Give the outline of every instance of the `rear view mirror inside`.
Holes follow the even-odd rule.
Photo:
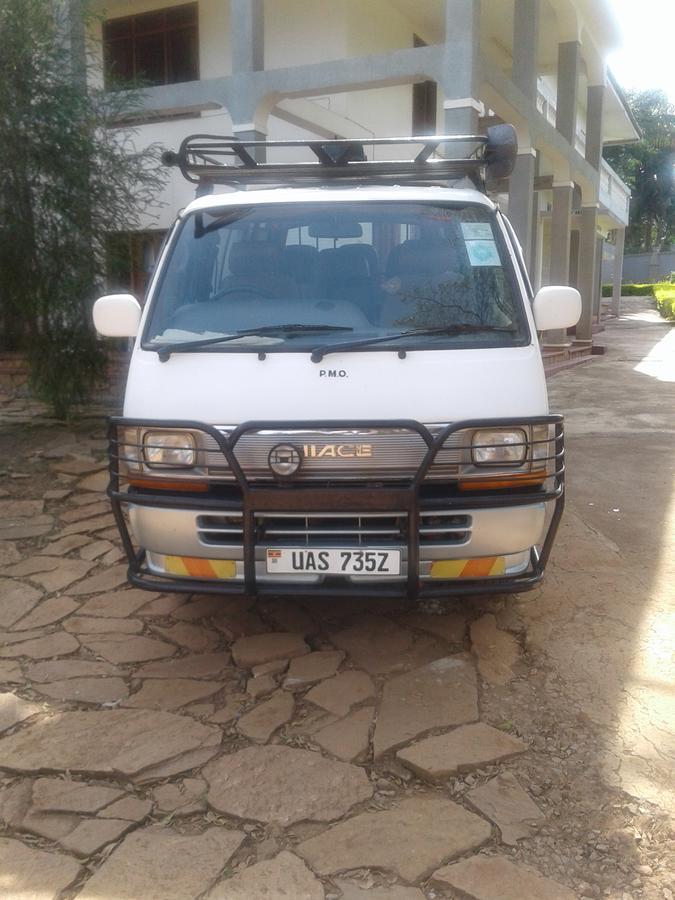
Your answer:
[[[363,230],[361,225],[358,221],[339,217],[329,217],[319,219],[309,226],[308,231],[310,237],[315,238],[336,239],[359,238],[363,237]]]

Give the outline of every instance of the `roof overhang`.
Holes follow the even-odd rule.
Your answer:
[[[630,109],[625,94],[612,74],[608,69],[607,89],[603,125],[604,145],[609,146],[636,142],[640,140],[642,136],[639,126]]]

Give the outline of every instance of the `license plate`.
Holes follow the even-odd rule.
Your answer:
[[[267,573],[300,574],[352,575],[377,577],[400,574],[401,554],[400,550],[380,550],[328,549],[289,548],[279,550],[270,548],[266,552]]]

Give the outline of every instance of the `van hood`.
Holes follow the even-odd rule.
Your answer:
[[[336,353],[327,355],[319,364],[311,361],[309,353],[269,353],[261,361],[256,353],[217,352],[177,353],[162,364],[156,352],[135,348],[131,361],[123,413],[129,418],[197,421],[213,425],[234,425],[253,420],[281,421],[411,419],[427,424],[457,421],[463,419],[542,415],[548,412],[545,378],[539,348],[534,345],[519,348],[465,349],[409,351],[403,360],[394,351]]]

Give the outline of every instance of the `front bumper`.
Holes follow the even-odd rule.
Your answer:
[[[562,416],[545,416],[526,419],[496,419],[454,423],[434,438],[420,423],[378,422],[378,426],[414,428],[423,437],[429,450],[413,478],[401,485],[310,485],[290,482],[264,485],[249,482],[237,463],[234,448],[243,434],[264,428],[355,427],[354,423],[247,423],[228,436],[207,425],[193,422],[154,422],[115,418],[110,421],[110,481],[108,491],[129,562],[129,581],[140,588],[163,591],[257,594],[311,594],[428,597],[462,594],[525,591],[541,580],[564,506],[564,456]],[[554,426],[552,473],[542,487],[476,493],[469,497],[452,489],[425,492],[424,478],[438,450],[453,432],[470,428],[508,427],[523,424]],[[117,429],[132,425],[201,429],[215,439],[236,477],[237,486],[217,496],[123,489],[120,478]],[[297,546],[298,537],[278,528],[278,523],[304,519],[308,526],[301,531],[303,546],[319,549],[326,546],[354,546],[401,549],[402,575],[377,578],[310,575],[269,576],[264,563],[268,547]],[[226,578],[221,564],[211,576],[178,574],[170,561],[180,557],[229,562]],[[324,531],[312,532],[310,524],[328,519],[351,526],[336,530],[350,536],[326,540]],[[488,562],[488,567],[467,568],[460,577],[441,576],[463,560]],[[446,524],[438,540],[428,541],[429,523],[439,521]],[[355,523],[386,522],[389,529],[356,529]],[[489,559],[498,560],[490,575]],[[437,566],[445,560],[446,570]]]

